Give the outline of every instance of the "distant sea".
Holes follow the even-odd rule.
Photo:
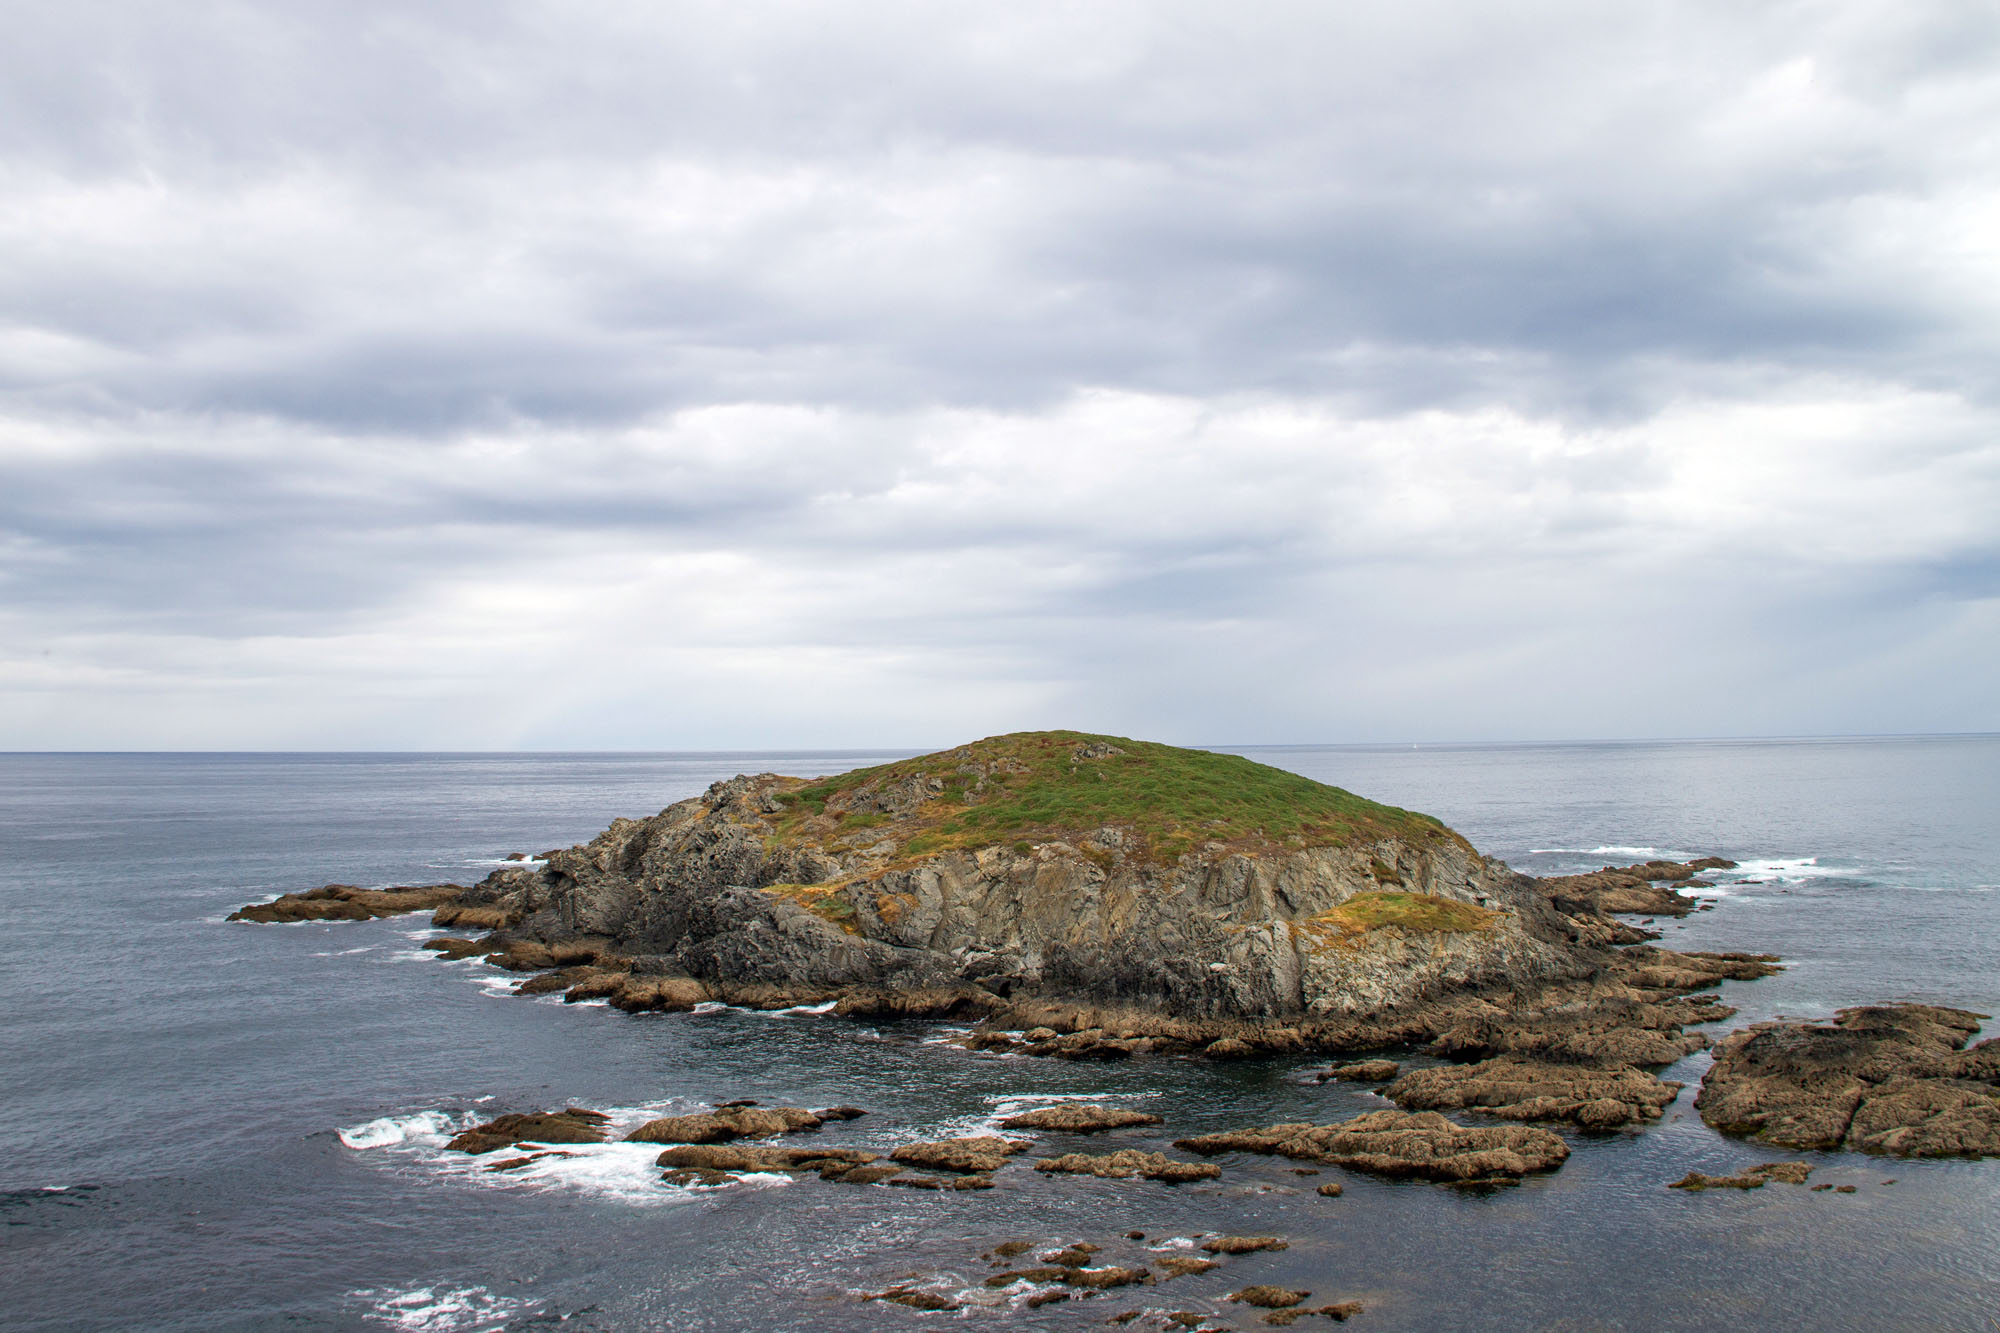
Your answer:
[[[1227,1159],[1222,1181],[1182,1187],[1005,1172],[992,1192],[948,1195],[768,1178],[701,1192],[661,1185],[649,1150],[612,1145],[500,1175],[440,1147],[454,1128],[498,1112],[579,1104],[632,1120],[742,1096],[785,1105],[859,1104],[873,1113],[822,1138],[864,1147],[977,1129],[1013,1108],[1087,1094],[1167,1116],[1149,1148],[1190,1133],[1291,1120],[1328,1121],[1385,1105],[1364,1088],[1306,1078],[1323,1059],[1213,1065],[1169,1058],[1087,1065],[965,1053],[938,1024],[863,1024],[811,1012],[648,1015],[506,995],[512,976],[423,954],[424,918],[273,927],[223,923],[235,906],[304,886],[477,880],[506,856],[586,840],[616,816],[649,814],[735,772],[829,773],[903,753],[23,755],[0,755],[0,1326],[10,1329],[708,1329],[1095,1328],[1127,1309],[1212,1311],[1228,1327],[1263,1327],[1222,1293],[1265,1281],[1367,1306],[1350,1328],[1387,1329],[1993,1329],[2000,1306],[2000,1162],[1913,1162],[1813,1153],[1814,1181],[1855,1186],[1849,1195],[1787,1186],[1692,1195],[1664,1188],[1680,1175],[1791,1157],[1711,1133],[1690,1106],[1707,1058],[1694,1055],[1665,1074],[1689,1086],[1658,1127],[1605,1137],[1577,1135],[1562,1170],[1486,1196],[1329,1171],[1346,1193],[1328,1200],[1280,1159]],[[1770,950],[1787,959],[1781,975],[1722,988],[1739,1024],[1773,1016],[1822,1017],[1847,1004],[1910,999],[2000,1013],[2000,737],[1527,746],[1275,747],[1236,752],[1447,820],[1484,851],[1534,874],[1713,852],[1742,863],[1706,892],[1718,907],[1662,926],[1668,948]],[[994,1302],[979,1253],[1006,1239],[1106,1241],[1137,1229],[1162,1248],[1211,1231],[1285,1235],[1288,1251],[1236,1259],[1219,1273],[1028,1310],[1015,1301],[938,1316],[858,1299],[906,1277]]]

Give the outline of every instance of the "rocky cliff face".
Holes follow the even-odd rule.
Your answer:
[[[437,913],[437,924],[493,928],[522,947],[582,947],[638,976],[678,977],[801,1000],[880,992],[974,997],[982,1006],[1093,1005],[1181,1020],[1272,1024],[1352,1021],[1474,988],[1529,990],[1591,973],[1603,960],[1603,924],[1558,912],[1532,881],[1481,855],[1436,822],[1238,759],[1067,732],[1007,737],[818,783],[768,775],[737,777],[645,820],[620,820],[592,841],[495,874]]]

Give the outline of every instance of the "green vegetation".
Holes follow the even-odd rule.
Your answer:
[[[1491,910],[1436,895],[1386,891],[1355,894],[1334,910],[1314,919],[1352,935],[1380,927],[1393,926],[1412,931],[1441,932],[1487,931],[1498,914]]]
[[[1365,844],[1392,838],[1422,846],[1456,837],[1429,816],[1379,804],[1301,776],[1235,756],[1069,731],[1006,734],[933,754],[797,785],[781,796],[787,807],[779,819],[779,838],[821,841],[860,828],[883,827],[909,858],[949,849],[1007,845],[1024,855],[1039,841],[1084,839],[1103,827],[1119,830],[1125,855],[1164,862],[1212,841],[1237,850],[1267,851],[1312,846]]]
[[[771,895],[789,898],[816,915],[852,934],[859,934],[855,921],[855,908],[849,900],[838,893],[848,881],[831,881],[817,884],[781,883],[765,886],[763,891]]]

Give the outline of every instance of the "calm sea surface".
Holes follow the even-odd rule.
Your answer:
[[[1570,1139],[1575,1153],[1558,1173],[1486,1197],[1329,1171],[1347,1192],[1328,1200],[1280,1160],[1227,1158],[1221,1181],[1182,1188],[1005,1172],[995,1191],[952,1195],[769,1179],[695,1193],[659,1185],[650,1150],[610,1146],[498,1176],[438,1145],[472,1117],[575,1103],[636,1120],[738,1096],[791,1105],[860,1104],[874,1113],[821,1138],[863,1147],[974,1129],[1010,1109],[1061,1096],[1097,1095],[1167,1116],[1165,1134],[1111,1136],[1152,1148],[1177,1135],[1285,1120],[1331,1120],[1385,1104],[1361,1088],[1310,1083],[1308,1059],[1222,1066],[1164,1059],[1095,1066],[966,1054],[932,1024],[870,1026],[812,1013],[647,1015],[509,996],[491,968],[421,954],[423,919],[263,928],[222,922],[241,903],[333,880],[368,885],[478,879],[505,855],[586,840],[617,815],[646,815],[740,770],[824,774],[894,755],[825,753],[621,755],[0,755],[0,1327],[63,1329],[911,1329],[948,1324],[1081,1330],[1130,1309],[1213,1311],[1234,1327],[1263,1326],[1223,1294],[1262,1281],[1366,1303],[1359,1329],[1995,1328],[2000,1302],[2000,1162],[1901,1162],[1816,1154],[1813,1180],[1856,1186],[1850,1195],[1783,1186],[1692,1196],[1663,1187],[1690,1169],[1721,1171],[1784,1156],[1710,1133],[1689,1105],[1707,1059],[1693,1056],[1666,1075],[1690,1085],[1662,1124],[1639,1133]],[[1714,890],[1718,908],[1665,927],[1668,947],[1768,950],[1786,956],[1786,973],[1723,988],[1740,1017],[1824,1016],[1849,1003],[1910,999],[2000,1013],[2000,737],[1493,747],[1285,747],[1241,753],[1447,820],[1487,852],[1538,874],[1660,855],[1720,853],[1743,863]],[[1005,1239],[1093,1240],[1123,1258],[1130,1228],[1158,1246],[1208,1230],[1286,1235],[1287,1252],[1238,1258],[1213,1274],[1031,1310],[1000,1305],[936,1316],[856,1299],[906,1277],[992,1301],[978,1253]]]

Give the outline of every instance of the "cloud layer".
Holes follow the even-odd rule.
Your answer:
[[[1370,16],[1306,5],[730,6],[191,4],[168,11],[110,3],[34,6],[0,57],[0,747],[916,745],[1018,726],[1079,724],[1189,741],[1373,740],[2000,729],[1990,665],[2000,644],[2000,152],[2000,19],[1957,4],[1415,6]]]

